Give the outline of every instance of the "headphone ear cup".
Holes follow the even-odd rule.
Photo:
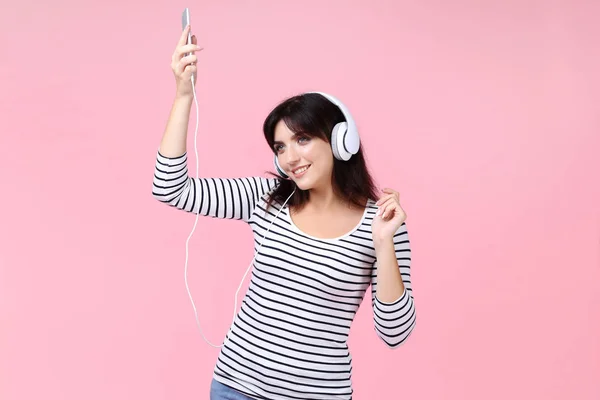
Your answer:
[[[309,92],[318,94],[324,97],[337,106],[344,115],[346,120],[344,125],[339,124],[333,129],[331,142],[332,146],[332,150],[336,159],[346,161],[350,159],[353,155],[358,153],[360,146],[360,139],[356,125],[356,124],[349,110],[340,100],[333,96],[322,92]]]
[[[332,131],[331,140],[332,150],[335,158],[339,160],[346,161],[350,159],[352,155],[345,147],[345,138],[347,134],[348,126],[346,122],[340,122],[334,126]]]
[[[277,155],[274,155],[274,165],[275,169],[280,176],[285,179],[289,179],[289,177],[284,171],[279,164],[278,160]]]

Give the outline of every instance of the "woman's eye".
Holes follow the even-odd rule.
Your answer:
[[[309,141],[310,139],[307,137],[301,137],[297,140],[301,143],[305,143]]]

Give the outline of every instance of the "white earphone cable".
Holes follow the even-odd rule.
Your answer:
[[[201,328],[196,307],[190,291],[187,278],[189,254],[189,242],[196,228],[201,210],[197,211],[193,227],[186,241],[186,250],[184,274],[186,288],[194,311],[197,326],[203,339],[212,347],[219,348],[224,344],[216,345],[210,342],[204,335]],[[269,232],[273,223],[274,223],[281,211],[295,192],[295,188],[284,203],[279,209],[264,235],[259,248],[255,251],[254,256],[241,281],[236,292],[233,311],[232,324],[234,322],[237,309],[237,301],[239,293],[248,273],[250,270],[261,247],[264,242],[264,239]],[[199,178],[199,165],[197,143],[197,138],[199,118],[198,104],[195,89],[195,80],[193,74],[191,77],[192,88],[196,109],[196,119],[194,141],[196,164],[196,177]]]

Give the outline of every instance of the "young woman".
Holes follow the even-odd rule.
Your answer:
[[[253,231],[256,252],[248,291],[223,344],[214,370],[210,400],[267,399],[271,400],[352,399],[352,361],[347,344],[350,326],[368,288],[372,297],[374,331],[388,347],[395,348],[404,343],[414,329],[416,319],[410,279],[410,249],[405,222],[406,216],[399,203],[398,192],[389,189],[376,201],[377,194],[360,148],[348,149],[353,143],[344,137],[343,123],[347,123],[346,136],[351,137],[355,126],[347,109],[333,97],[324,94],[308,93],[292,97],[278,105],[266,118],[263,128],[266,141],[273,151],[277,170],[281,176],[236,178],[193,178],[188,175],[186,145],[187,126],[194,92],[190,78],[196,71],[196,39],[185,45],[188,28],[182,34],[173,56],[172,66],[176,80],[177,93],[157,156],[153,188],[153,197],[167,204],[189,212],[217,218],[237,219],[248,223]]]

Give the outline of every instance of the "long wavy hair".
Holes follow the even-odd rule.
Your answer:
[[[345,121],[345,117],[339,108],[325,97],[316,93],[305,93],[290,98],[277,105],[266,118],[263,125],[264,137],[275,155],[274,141],[276,124],[282,120],[292,132],[297,134],[301,133],[312,138],[316,137],[331,143],[331,132],[336,123]],[[332,178],[332,186],[335,194],[339,196],[344,200],[359,207],[364,207],[368,199],[375,199],[377,195],[376,187],[373,179],[367,167],[363,152],[362,145],[357,154],[353,155],[349,161],[342,161],[334,158]],[[267,207],[277,200],[282,205],[296,187],[295,192],[288,202],[289,208],[301,209],[309,199],[310,191],[298,189],[292,180],[285,179],[274,173],[270,173],[279,178],[279,183],[269,197]]]

